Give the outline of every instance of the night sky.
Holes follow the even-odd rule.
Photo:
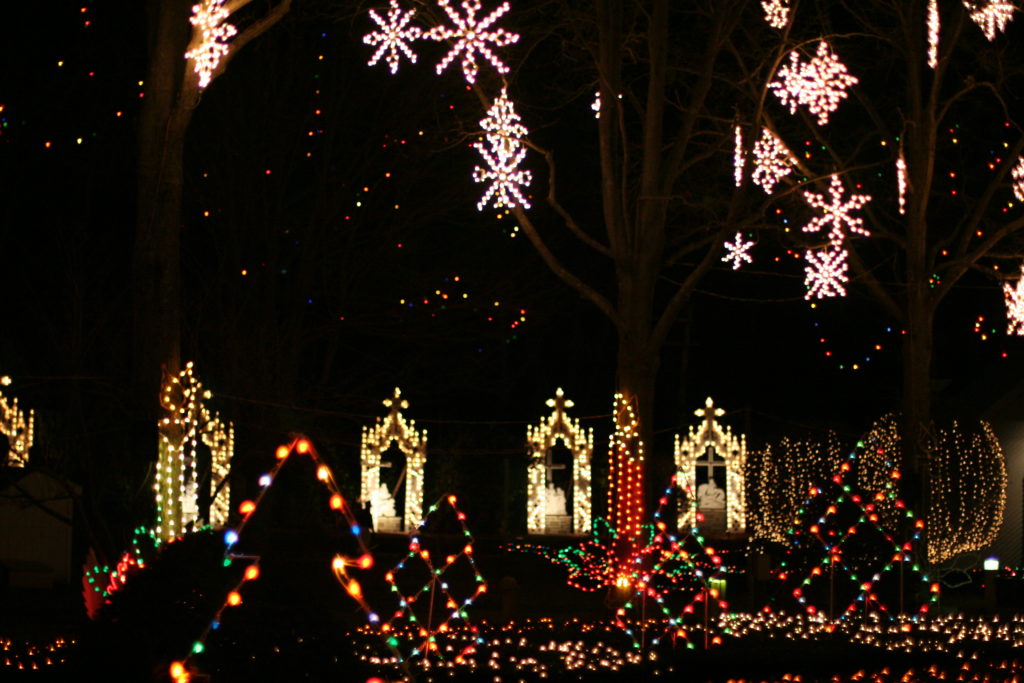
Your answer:
[[[342,470],[356,462],[360,426],[385,413],[381,401],[398,385],[412,405],[406,414],[430,430],[431,454],[470,465],[522,456],[525,426],[547,412],[543,402],[561,385],[604,451],[614,386],[615,333],[598,311],[552,276],[510,218],[475,209],[481,190],[470,177],[477,160],[468,135],[483,114],[455,73],[434,77],[432,55],[390,77],[383,65],[367,68],[369,19],[319,11],[328,5],[298,1],[286,20],[246,48],[204,94],[189,131],[184,212],[185,354],[215,397],[213,406],[236,424],[241,457],[261,458],[291,432],[306,432]],[[135,215],[135,134],[145,68],[144,2],[82,0],[78,2],[16,3],[5,12],[0,42],[5,64],[0,81],[0,247],[5,316],[0,337],[0,373],[13,377],[11,392],[37,411],[39,461],[81,478],[83,463],[97,463],[128,444],[129,270]],[[729,412],[726,421],[757,445],[786,434],[819,433],[830,427],[852,437],[899,403],[900,328],[858,292],[811,307],[804,299],[802,264],[768,242],[739,273],[723,263],[706,280],[670,335],[660,363],[655,449],[668,449],[708,394]],[[941,406],[976,416],[1020,374],[1022,343],[1006,337],[1001,293],[994,282],[979,277],[953,296],[939,315],[936,372]],[[592,142],[591,92],[581,92],[569,111],[538,131],[540,139],[564,138],[570,155]],[[581,205],[597,202],[592,189],[569,175],[562,186]],[[600,278],[600,263],[566,250],[576,268]],[[533,187],[538,223],[545,217],[542,183]],[[713,183],[731,184],[729,155]],[[570,239],[551,228],[556,247],[571,249]],[[149,488],[135,494],[142,510]]]

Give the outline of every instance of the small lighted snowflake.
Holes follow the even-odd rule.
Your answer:
[[[841,199],[845,191],[838,175],[832,175],[829,193],[832,201],[827,201],[823,195],[809,192],[804,193],[805,198],[811,206],[822,210],[823,214],[814,218],[803,228],[803,232],[818,232],[825,226],[830,225],[829,238],[834,243],[841,243],[844,237],[843,226],[848,227],[850,232],[866,236],[871,235],[863,226],[863,218],[850,215],[851,211],[858,210],[872,199],[867,195],[852,194],[845,202]]]
[[[805,285],[808,289],[805,295],[805,299],[845,296],[846,292],[843,285],[848,281],[847,251],[838,244],[832,244],[829,248],[817,250],[808,250],[804,257],[808,264],[805,271]]]
[[[371,18],[381,29],[367,34],[363,38],[364,45],[378,45],[377,49],[368,62],[368,66],[373,66],[386,54],[386,61],[392,74],[397,73],[400,63],[401,54],[405,55],[411,63],[416,63],[418,57],[407,44],[422,37],[422,28],[407,25],[415,14],[415,10],[403,11],[396,0],[390,0],[390,8],[385,19],[372,9],[368,12]]]
[[[765,14],[765,18],[768,24],[777,29],[784,29],[789,22],[789,12],[790,14],[789,0],[761,0],[761,4]]]
[[[989,0],[981,2],[975,2],[971,0],[963,0],[963,5],[970,13],[971,19],[977,23],[989,41],[994,40],[997,34],[1005,30],[1006,26],[1013,18],[1013,14],[1016,9],[1014,3],[997,0]]]
[[[777,181],[790,173],[794,160],[790,152],[782,142],[768,129],[763,129],[761,140],[755,143],[753,151],[755,169],[752,175],[753,182],[761,187],[769,195]]]
[[[837,108],[842,99],[847,97],[846,89],[859,82],[856,77],[848,73],[847,69],[830,49],[827,41],[821,41],[818,46],[816,56],[806,63],[802,63],[799,52],[795,50],[790,54],[790,64],[782,66],[777,75],[778,80],[771,82],[769,86],[784,105],[789,107],[791,113],[795,113],[798,106],[806,106],[810,113],[817,116],[819,125],[827,125],[829,118],[829,114]]]
[[[227,41],[237,33],[236,26],[226,22],[231,13],[223,5],[224,0],[205,0],[193,6],[190,22],[194,27],[192,45],[185,54],[185,58],[194,61],[194,70],[198,77],[199,89],[207,87],[211,81],[213,74],[220,62],[228,53],[230,49]]]
[[[1024,202],[1024,157],[1018,157],[1017,165],[1012,169],[1013,189],[1015,197],[1020,201]]]
[[[1007,335],[1024,336],[1024,267],[1022,267],[1022,276],[1013,283],[1007,281],[1003,285],[1003,290],[1007,314]]]
[[[431,29],[424,36],[435,41],[455,40],[450,50],[437,66],[436,70],[438,74],[442,73],[455,58],[462,54],[461,64],[466,81],[473,85],[478,71],[478,67],[475,56],[478,53],[487,59],[498,72],[503,74],[509,71],[508,67],[501,61],[488,45],[490,43],[497,47],[503,47],[518,41],[519,35],[500,28],[489,30],[496,20],[508,11],[510,7],[508,2],[503,3],[483,19],[477,21],[476,14],[481,8],[480,0],[465,0],[460,4],[466,15],[462,16],[450,6],[448,0],[438,0],[438,5],[444,9],[455,26],[438,26]]]
[[[474,181],[478,183],[487,182],[491,183],[477,205],[478,210],[482,211],[492,201],[495,208],[513,208],[519,206],[528,209],[532,207],[520,188],[528,187],[532,181],[532,174],[529,170],[517,168],[526,156],[526,148],[520,147],[511,155],[487,148],[481,143],[475,143],[474,147],[479,151],[487,164],[487,168],[475,167],[473,177]]]
[[[724,262],[731,262],[733,270],[738,270],[745,263],[753,263],[752,257],[749,253],[750,248],[756,243],[753,241],[745,241],[741,232],[737,232],[733,243],[727,242],[723,245],[728,252],[720,259]]]

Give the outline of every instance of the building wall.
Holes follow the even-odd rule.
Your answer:
[[[49,476],[34,471],[0,492],[0,563],[9,573],[10,586],[47,588],[58,582],[71,583],[72,527],[31,503],[27,494],[67,520],[72,518],[73,502],[64,488]]]
[[[993,428],[1002,446],[1006,458],[1007,476],[1007,494],[1003,525],[988,554],[999,557],[1001,564],[1017,567],[1022,566],[1022,543],[1024,543],[1024,490],[1024,423],[1008,420],[999,420],[993,423]]]

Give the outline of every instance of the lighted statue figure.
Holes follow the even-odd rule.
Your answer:
[[[567,504],[565,491],[549,481],[546,488],[546,515],[558,515],[563,516],[567,515]]]
[[[721,509],[725,508],[725,490],[719,487],[713,477],[706,483],[700,484],[697,489],[697,499],[698,509]]]
[[[396,517],[395,501],[386,484],[381,483],[374,492],[372,498],[372,508],[378,516],[387,517]]]

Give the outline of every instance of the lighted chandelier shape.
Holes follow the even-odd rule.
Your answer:
[[[390,0],[390,7],[385,18],[372,9],[369,12],[371,18],[378,26],[380,30],[371,32],[363,37],[363,43],[371,46],[376,45],[377,49],[368,62],[368,66],[374,66],[384,56],[391,74],[397,73],[402,54],[412,63],[416,63],[418,57],[409,46],[409,42],[419,39],[422,35],[422,28],[408,25],[415,14],[415,10],[403,11],[396,0]]]
[[[190,21],[193,27],[193,35],[188,49],[185,54],[185,59],[193,61],[193,68],[198,77],[198,84],[200,89],[208,86],[217,67],[230,50],[228,41],[238,33],[236,27],[226,21],[231,12],[223,6],[224,0],[203,0],[199,4],[193,5]]]
[[[807,62],[802,62],[800,52],[795,49],[790,55],[790,62],[778,71],[776,80],[768,84],[784,106],[788,106],[791,113],[795,113],[798,106],[805,106],[810,113],[817,116],[818,125],[827,125],[830,115],[847,96],[846,89],[858,83],[858,79],[849,73],[845,67],[831,50],[827,42],[823,40],[818,45],[816,56]]]
[[[432,28],[424,34],[426,38],[437,41],[454,41],[449,51],[436,67],[436,71],[439,75],[458,57],[462,54],[461,65],[465,79],[470,84],[474,83],[479,70],[476,55],[482,56],[502,75],[510,70],[498,57],[489,45],[503,47],[518,41],[519,35],[500,28],[492,28],[493,24],[510,9],[508,1],[503,3],[485,17],[477,19],[476,15],[482,6],[480,0],[463,0],[461,6],[463,11],[461,15],[449,4],[449,0],[438,0],[438,4],[447,14],[452,23],[451,27],[443,25]]]
[[[14,397],[9,399],[0,391],[0,434],[6,437],[8,446],[7,451],[6,463],[8,467],[23,468],[29,463],[29,451],[33,444],[34,436],[34,414],[31,409],[27,414],[19,407],[18,399]],[[0,379],[0,387],[10,386],[11,378],[3,375]]]

